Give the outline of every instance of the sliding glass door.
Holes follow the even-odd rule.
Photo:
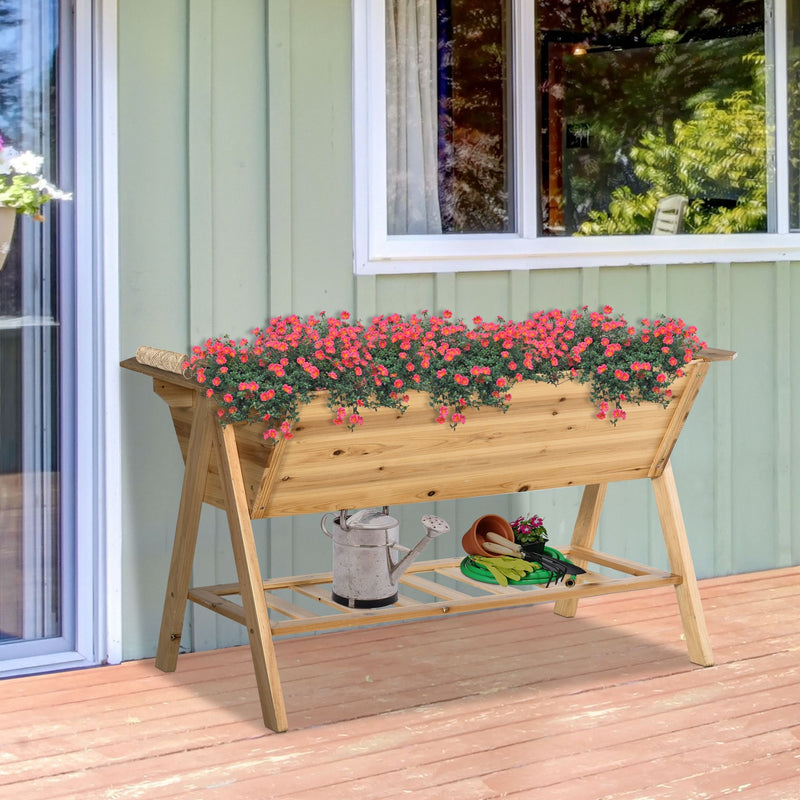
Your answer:
[[[69,648],[74,629],[72,525],[65,523],[63,497],[73,496],[69,435],[72,332],[70,328],[73,266],[72,203],[52,203],[45,206],[43,222],[18,214],[11,246],[0,276],[0,662]],[[0,0],[0,132],[6,144],[20,151],[30,150],[44,157],[43,173],[50,181],[67,190],[73,187],[71,4],[52,0]]]

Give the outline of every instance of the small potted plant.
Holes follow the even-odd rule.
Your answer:
[[[42,174],[43,157],[30,151],[20,152],[13,147],[7,145],[0,134],[0,270],[2,268],[9,249],[17,214],[27,214],[37,221],[44,221],[41,211],[43,205],[52,200],[69,200],[73,195],[62,191],[47,181]]]
[[[521,516],[512,522],[511,525],[517,543],[530,553],[543,554],[545,545],[549,538],[546,530],[543,524],[543,519],[536,515],[526,517]]]

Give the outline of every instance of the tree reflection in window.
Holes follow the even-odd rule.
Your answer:
[[[537,4],[537,38],[540,87],[542,232],[550,235],[649,233],[658,198],[678,193],[690,199],[683,227],[686,232],[713,233],[767,230],[767,151],[764,75],[764,15],[762,2],[675,2],[660,0],[645,5],[637,2],[579,3],[566,0],[539,0]],[[584,134],[578,142],[572,134],[577,128]]]

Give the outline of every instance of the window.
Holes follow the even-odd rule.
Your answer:
[[[562,0],[354,0],[355,46],[354,76],[356,228],[356,271],[362,273],[681,262],[799,257],[800,243],[790,232],[800,229],[800,22],[795,4],[758,0],[658,0],[644,5],[630,0],[593,4]]]

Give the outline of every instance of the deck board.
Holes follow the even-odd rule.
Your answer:
[[[161,674],[149,660],[109,667],[0,681],[0,798],[107,798],[162,798],[327,800],[338,797],[485,800],[498,797],[585,800],[688,800],[737,794],[749,800],[800,799],[800,626],[796,611],[800,588],[800,567],[700,581],[700,588],[717,664],[705,669],[689,663],[672,588],[583,599],[574,620],[556,616],[547,604],[276,641],[291,731],[278,735],[263,727],[249,651],[244,647],[180,656],[177,673]]]

